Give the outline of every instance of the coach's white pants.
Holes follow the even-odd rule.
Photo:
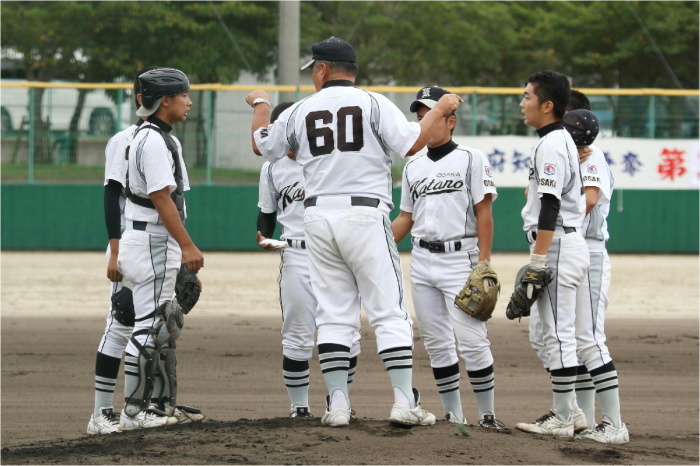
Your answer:
[[[469,371],[484,369],[492,365],[494,361],[487,336],[486,322],[473,318],[454,306],[454,300],[465,284],[473,268],[478,262],[478,250],[440,253],[432,253],[424,248],[414,246],[410,262],[411,289],[415,312],[420,326],[420,332],[431,361],[431,367],[438,368],[451,366],[458,362],[455,340],[456,335],[459,353],[464,360]]]
[[[104,333],[98,346],[97,351],[108,356],[120,359],[123,355],[134,327],[126,326],[118,322],[114,317],[112,310],[111,296],[122,288],[122,282],[110,282],[109,290],[108,311]],[[106,259],[109,260],[111,253],[111,249],[108,244],[106,252]]]
[[[357,303],[358,291],[370,324],[374,327],[379,352],[392,348],[413,346],[412,322],[405,302],[403,278],[398,253],[391,229],[388,214],[378,208],[350,205],[350,197],[341,196],[330,198],[318,198],[316,207],[306,207],[304,217],[306,242],[309,254],[312,286],[318,301],[318,308],[316,320],[318,329],[318,344],[331,343],[352,347],[354,337],[359,330],[359,307]]]
[[[135,321],[134,334],[140,330],[152,328],[159,319],[155,314],[156,309],[166,301],[174,299],[174,288],[176,279],[181,263],[182,252],[179,245],[172,236],[156,234],[138,230],[126,230],[121,237],[118,259],[118,269],[133,285],[133,296],[135,312]],[[139,335],[135,337],[141,345],[155,347],[153,337],[149,335]],[[130,339],[127,349],[128,354],[139,355],[138,350]]]
[[[577,298],[576,328],[577,346],[577,353],[580,362],[585,365],[588,371],[594,370],[613,360],[606,345],[606,337],[604,328],[605,314],[608,303],[608,291],[611,279],[611,263],[603,241],[602,248],[591,248],[589,241],[590,257],[590,267],[579,290]]]
[[[547,254],[547,263],[556,276],[542,295],[532,307],[530,319],[530,341],[542,362],[544,367],[553,370],[578,366],[576,334],[575,328],[577,295],[589,266],[589,252],[585,240],[579,232],[564,234],[561,230],[557,229]]]

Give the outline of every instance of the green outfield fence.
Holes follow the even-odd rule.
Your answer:
[[[2,80],[0,106],[2,121],[1,143],[2,249],[104,249],[106,242],[102,206],[105,144],[111,135],[136,121],[131,83],[92,84],[82,83],[48,83]],[[266,89],[275,104],[285,100],[297,100],[313,93],[313,87],[193,84],[190,96],[194,104],[187,121],[176,126],[175,132],[182,143],[193,188],[186,199],[191,217],[187,227],[202,250],[257,250],[254,241],[258,175],[262,160],[250,151],[251,111],[243,99],[252,89]],[[698,253],[698,190],[685,190],[634,190],[616,191],[610,218],[611,240],[608,247],[614,252],[649,252]],[[600,121],[602,136],[665,139],[698,139],[699,90],[629,89],[579,89],[587,94]],[[455,136],[535,135],[531,128],[523,125],[518,105],[522,94],[522,88],[450,87],[466,100],[459,111]],[[499,188],[499,198],[493,207],[496,224],[495,250],[525,250],[520,213],[524,200],[521,188]],[[385,95],[409,115],[408,108],[419,87],[370,86],[365,88]],[[397,175],[404,162],[395,158]],[[407,249],[410,242],[404,241],[400,248]]]
[[[102,204],[103,190],[99,185],[2,184],[2,249],[96,250],[105,249],[107,242]],[[698,190],[662,191],[626,190],[614,193],[609,222],[611,237],[608,245],[610,252],[641,253],[698,253]],[[257,186],[213,185],[198,185],[187,194],[188,218],[187,228],[196,244],[203,250],[259,250],[255,242],[258,192]],[[493,211],[495,226],[494,251],[527,251],[520,213],[525,201],[522,188],[500,188],[498,200],[494,204]],[[406,239],[400,245],[401,250],[410,250],[410,240]],[[395,188],[394,201],[398,205],[401,188]]]

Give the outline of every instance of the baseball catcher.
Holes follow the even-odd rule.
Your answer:
[[[196,273],[189,272],[187,265],[183,263],[178,274],[176,279],[175,290],[176,298],[180,306],[183,310],[184,314],[188,314],[198,301],[201,293],[201,285]]]
[[[530,310],[535,301],[539,298],[548,284],[554,279],[554,275],[551,269],[543,262],[532,261],[527,265],[523,266],[517,274],[515,282],[515,288],[506,309],[506,315],[510,320],[530,316]]]
[[[455,306],[467,314],[482,321],[486,321],[490,319],[493,313],[500,291],[500,283],[496,273],[487,261],[481,261],[470,275],[465,285],[455,299]]]

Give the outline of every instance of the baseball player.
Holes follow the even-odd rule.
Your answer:
[[[589,266],[589,253],[580,229],[586,212],[576,146],[561,122],[570,97],[570,85],[567,77],[551,70],[530,74],[520,106],[526,124],[536,129],[540,140],[532,147],[527,202],[522,211],[525,233],[531,244],[530,263],[525,267],[520,280],[520,289],[526,290],[527,298],[535,298],[530,323],[530,341],[550,373],[553,395],[553,406],[550,412],[531,423],[517,423],[516,428],[528,432],[544,434],[574,436],[573,408],[574,390],[578,365],[575,328],[577,295]],[[515,292],[508,307],[514,303]]]
[[[302,69],[311,68],[312,80],[317,92],[287,109],[274,124],[269,124],[269,97],[265,91],[252,91],[245,100],[253,107],[253,151],[271,161],[283,158],[291,147],[302,169],[305,186],[304,228],[313,291],[318,301],[316,320],[318,330],[317,342],[321,367],[328,390],[328,405],[322,424],[337,427],[348,426],[351,415],[347,384],[351,346],[359,322],[357,300],[359,293],[370,323],[375,328],[378,350],[387,368],[393,388],[395,401],[389,416],[390,422],[407,425],[432,425],[436,417],[421,408],[418,391],[412,387],[412,323],[404,298],[402,273],[388,215],[392,208],[391,191],[390,150],[404,157],[423,148],[437,121],[455,111],[462,99],[455,95],[446,95],[420,123],[410,123],[399,109],[382,95],[355,88],[354,83],[358,71],[354,49],[346,41],[332,37],[312,46],[313,58]]]
[[[175,343],[184,323],[184,311],[174,297],[175,282],[182,262],[186,264],[190,272],[196,273],[204,264],[203,255],[192,241],[184,226],[186,210],[183,192],[189,189],[188,177],[179,141],[169,133],[174,123],[185,120],[192,103],[188,96],[189,81],[184,73],[176,69],[161,68],[140,74],[141,104],[136,115],[148,118],[135,134],[127,152],[128,164],[125,211],[126,227],[121,239],[117,264],[120,272],[133,284],[133,302],[135,314],[135,327],[126,349],[125,364],[125,407],[121,414],[119,428],[123,430],[146,428],[179,423],[179,416],[195,421],[190,416],[190,408],[176,406],[176,366]],[[149,405],[153,394],[162,402],[161,409]],[[165,381],[153,382],[157,370],[164,374]]]
[[[280,275],[278,279],[282,317],[283,376],[291,404],[291,418],[312,418],[308,397],[309,387],[309,361],[312,356],[316,326],[315,320],[317,301],[312,291],[309,270],[309,262],[304,233],[303,214],[304,191],[301,166],[294,161],[295,155],[290,151],[287,157],[283,157],[274,163],[265,162],[261,170],[258,206],[260,210],[257,221],[258,231],[256,241],[261,248],[268,250],[279,250],[281,255]],[[360,351],[359,330],[354,337],[350,357],[347,383],[349,388],[356,372],[357,358]],[[274,123],[282,112],[294,104],[290,102],[277,105],[271,115],[270,122]],[[271,241],[277,222],[282,226],[281,242]],[[358,310],[360,303],[357,297]]]
[[[411,231],[413,238],[410,273],[414,307],[445,413],[445,419],[455,423],[466,423],[463,414],[459,388],[460,371],[455,336],[460,354],[466,363],[469,378],[477,401],[480,427],[503,428],[503,424],[495,419],[493,358],[487,336],[486,323],[463,312],[454,306],[455,298],[478,262],[490,262],[493,232],[492,203],[497,196],[492,170],[485,155],[481,151],[457,145],[451,138],[457,119],[453,113],[443,118],[427,144],[428,153],[407,163],[403,171],[400,213],[391,225],[396,242],[400,242]],[[451,93],[439,87],[425,87],[419,91],[410,108],[420,122],[430,113],[442,96]]]
[[[579,91],[572,89],[572,96],[563,121],[579,149],[580,166],[586,201],[586,213],[581,230],[586,240],[590,255],[590,267],[579,291],[577,299],[576,320],[577,353],[580,363],[576,386],[576,399],[586,418],[588,428],[579,434],[576,438],[593,440],[608,444],[629,443],[629,433],[621,418],[617,372],[607,347],[604,326],[605,313],[608,302],[608,291],[611,279],[611,264],[606,248],[606,242],[609,237],[607,222],[613,190],[614,180],[604,154],[593,142],[598,132],[598,122],[595,114],[591,112],[587,97]],[[603,421],[597,426],[595,420],[595,395],[596,391],[601,402]],[[580,155],[584,149],[588,154],[585,158]]]
[[[110,307],[104,332],[98,347],[95,366],[95,396],[94,411],[87,426],[87,433],[100,435],[119,432],[119,417],[113,408],[113,395],[122,357],[133,329],[133,319],[123,318],[114,311],[111,297],[118,294],[126,295],[127,305],[131,291],[129,285],[123,290],[122,274],[117,270],[117,258],[119,251],[119,240],[125,226],[124,207],[126,200],[124,191],[127,163],[124,155],[126,148],[132,140],[134,133],[144,121],[142,117],[134,124],[113,136],[108,142],[105,151],[106,160],[104,186],[104,202],[105,220],[109,241],[107,252],[108,263],[107,270],[107,277],[110,281]],[[138,76],[157,67],[149,67],[138,71],[135,77],[133,86],[136,108],[140,106],[138,98],[140,91]]]

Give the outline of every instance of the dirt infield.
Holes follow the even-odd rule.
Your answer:
[[[386,422],[393,397],[368,324],[363,325],[363,350],[350,396],[358,419],[343,430],[320,426],[325,389],[318,364],[311,363],[311,402],[315,420],[288,420],[288,401],[281,375],[280,315],[277,290],[278,258],[274,253],[207,253],[201,274],[205,292],[197,308],[187,317],[186,328],[178,343],[179,403],[200,407],[214,422],[95,437],[84,434],[93,404],[94,356],[106,316],[108,289],[102,253],[26,253],[2,252],[2,455],[3,464],[610,464],[699,464],[698,403],[698,256],[612,256],[613,278],[607,332],[620,379],[623,418],[630,431],[630,444],[612,447],[590,442],[530,435],[513,429],[515,422],[531,421],[545,413],[551,402],[548,379],[527,340],[527,322],[510,322],[503,316],[516,270],[527,260],[525,254],[494,254],[494,265],[505,285],[489,332],[495,359],[497,417],[512,430],[503,434],[469,426],[470,437],[461,436],[445,421],[433,427],[402,429]],[[441,415],[441,406],[423,343],[416,338],[413,384],[421,390],[424,408]],[[462,376],[462,398],[466,417],[472,424],[478,415],[468,381]],[[114,399],[120,410],[124,378],[121,372]],[[653,264],[658,280],[650,284],[647,272]],[[408,257],[402,255],[406,279]]]

